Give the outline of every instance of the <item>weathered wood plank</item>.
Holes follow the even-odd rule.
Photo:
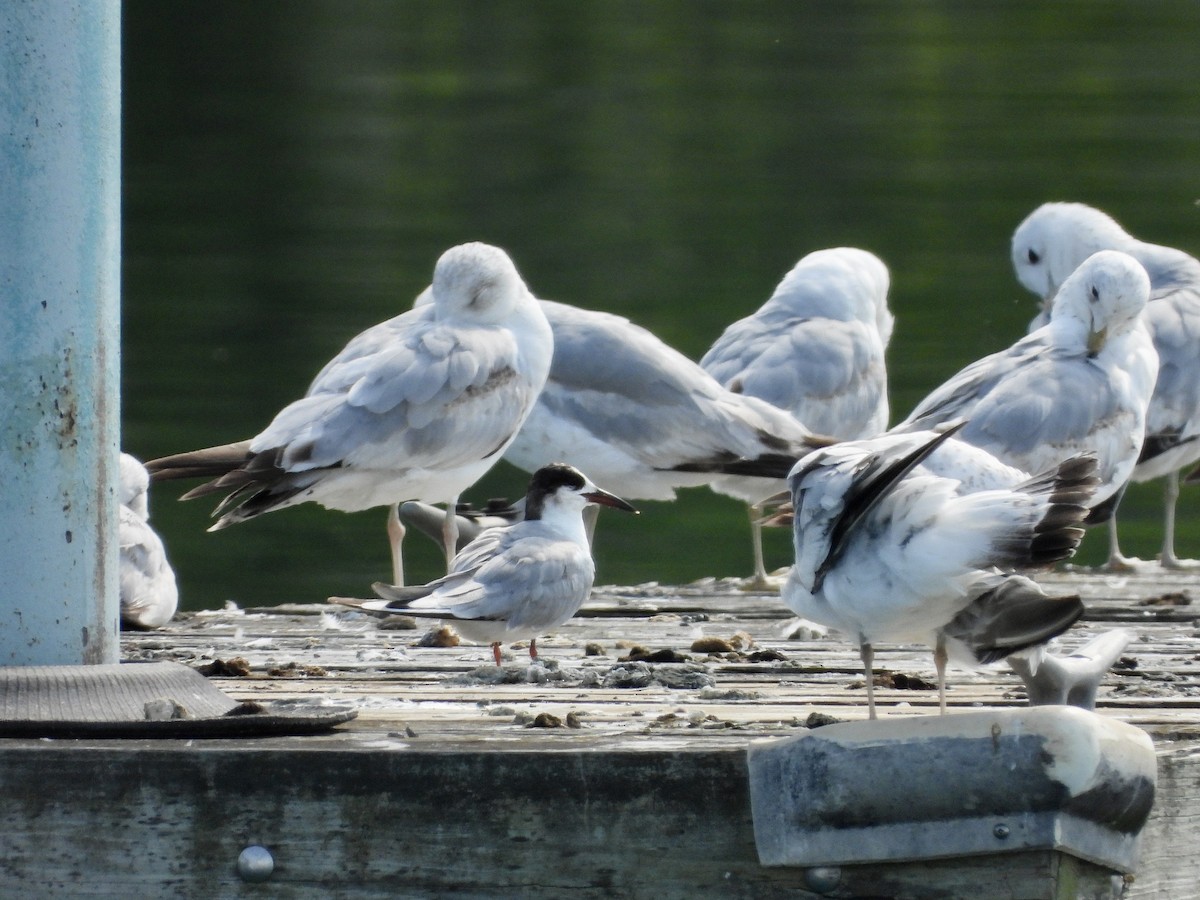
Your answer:
[[[0,897],[68,886],[77,895],[241,896],[255,891],[235,876],[232,862],[247,842],[265,843],[278,851],[271,896],[583,896],[805,896],[802,872],[761,869],[754,854],[744,779],[744,751],[752,740],[795,734],[815,720],[865,718],[864,681],[856,648],[837,637],[787,639],[790,614],[774,595],[742,592],[731,581],[689,585],[599,589],[581,616],[539,642],[543,662],[534,667],[520,646],[498,671],[486,647],[415,647],[426,630],[389,630],[373,619],[323,605],[213,611],[182,617],[160,632],[123,636],[126,659],[170,659],[196,666],[242,657],[250,675],[213,679],[236,699],[313,699],[355,704],[360,717],[327,737],[209,742],[0,741],[0,800],[5,821],[24,824],[0,849]],[[1200,861],[1193,852],[1200,800],[1200,639],[1189,599],[1200,578],[1169,573],[1117,578],[1068,572],[1043,577],[1051,589],[1084,595],[1089,614],[1063,642],[1068,649],[1118,624],[1140,635],[1101,687],[1097,712],[1145,727],[1157,740],[1162,760],[1159,799],[1146,832],[1141,869],[1125,897],[1199,897]],[[1075,882],[1081,896],[1105,896],[1106,873],[1047,854],[849,871],[838,895],[1047,897],[1046,884]],[[926,715],[936,710],[932,659],[927,647],[877,647],[875,673],[905,675],[910,690],[891,680],[877,692],[882,716]],[[974,672],[951,671],[951,710],[1024,705],[1024,686],[1005,665]],[[632,644],[685,657],[684,662],[647,664],[621,662]],[[697,638],[731,638],[743,634],[741,651],[714,655],[690,650]],[[532,727],[543,712],[556,718],[561,727]]]

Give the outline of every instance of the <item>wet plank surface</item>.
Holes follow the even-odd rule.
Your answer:
[[[466,644],[450,647],[419,646],[431,633],[430,623],[400,617],[382,620],[325,603],[187,614],[159,632],[123,636],[124,659],[170,659],[200,668],[221,660],[246,674],[218,676],[217,684],[237,699],[321,698],[358,707],[359,719],[343,728],[350,731],[402,735],[425,744],[464,741],[593,746],[635,746],[658,737],[710,746],[740,745],[755,737],[784,734],[827,717],[843,720],[865,717],[865,690],[857,649],[837,635],[790,634],[794,621],[776,594],[746,592],[734,580],[680,586],[599,587],[577,619],[539,641],[540,660],[532,665],[523,644],[506,649],[503,667],[492,665],[489,648]],[[1200,607],[1193,602],[1200,575],[1166,573],[1156,567],[1136,577],[1083,572],[1048,573],[1040,579],[1053,591],[1084,596],[1087,616],[1061,640],[1058,652],[1069,652],[1091,636],[1115,627],[1130,627],[1138,635],[1101,686],[1097,711],[1137,724],[1160,736],[1187,735],[1200,720]],[[880,715],[912,715],[937,710],[932,657],[927,648],[880,645],[875,662]],[[948,698],[951,709],[1024,705],[1024,686],[1005,663],[977,671],[950,670]]]
[[[541,660],[532,666],[523,647],[507,648],[504,666],[493,666],[489,647],[420,647],[429,627],[409,620],[379,620],[325,603],[183,614],[162,631],[123,635],[124,659],[167,659],[218,672],[213,682],[235,699],[353,704],[359,717],[322,736],[207,740],[0,740],[3,814],[14,826],[0,855],[0,892],[7,896],[80,895],[259,896],[263,886],[244,882],[233,865],[246,846],[263,845],[274,855],[271,897],[651,897],[814,898],[803,869],[760,866],[754,841],[745,749],[754,740],[796,734],[823,721],[865,718],[865,693],[857,649],[836,635],[790,634],[791,615],[774,594],[744,592],[735,582],[599,588],[580,616],[540,642]],[[1086,597],[1088,617],[1064,638],[1061,653],[1112,627],[1131,627],[1138,635],[1100,689],[1098,713],[1143,726],[1157,741],[1159,781],[1135,879],[1125,884],[1102,868],[1052,850],[847,867],[831,897],[1199,897],[1200,867],[1194,852],[1200,813],[1200,645],[1193,599],[1200,579],[1154,569],[1133,578],[1068,572],[1043,577],[1049,589]],[[937,711],[928,648],[879,646],[875,655],[881,716],[911,716]],[[950,711],[1025,704],[1023,686],[1005,664],[977,672],[951,672]]]

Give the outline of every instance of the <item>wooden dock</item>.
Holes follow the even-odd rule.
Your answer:
[[[382,621],[325,603],[184,614],[163,631],[123,635],[124,660],[174,660],[212,673],[213,682],[237,700],[316,702],[356,707],[357,718],[326,735],[205,741],[3,740],[0,744],[8,816],[33,817],[39,833],[11,840],[0,854],[0,894],[35,896],[86,874],[86,895],[248,896],[262,889],[237,873],[238,853],[259,844],[272,854],[271,896],[816,897],[802,872],[758,866],[745,783],[745,750],[751,742],[866,716],[863,677],[856,648],[834,635],[790,634],[790,614],[774,594],[744,592],[736,582],[709,582],[683,586],[599,587],[579,617],[539,642],[540,662],[532,666],[524,648],[509,648],[501,668],[480,645],[428,646],[429,624],[399,617]],[[1101,688],[1096,712],[1137,725],[1153,736],[1159,756],[1159,794],[1143,836],[1139,871],[1115,889],[1100,869],[1052,854],[1030,853],[902,867],[860,866],[827,896],[980,897],[1103,896],[1200,898],[1200,855],[1193,849],[1200,804],[1200,592],[1200,576],[1154,571],[1135,577],[1065,572],[1042,577],[1049,588],[1084,595],[1089,614],[1062,642],[1064,650],[1119,624],[1138,633]],[[936,713],[932,657],[925,648],[880,646],[876,653],[877,702],[882,717]],[[950,671],[950,711],[1025,705],[1023,684],[1005,665],[978,672]],[[44,784],[50,774],[57,791],[80,802],[51,811],[21,785]],[[1046,879],[1048,870],[1075,865],[1069,878]]]

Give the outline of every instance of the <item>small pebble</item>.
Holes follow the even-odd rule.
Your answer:
[[[160,698],[149,701],[144,704],[144,718],[148,721],[161,721],[191,718],[188,710],[174,699],[168,698]]]
[[[831,715],[814,711],[810,713],[804,723],[805,727],[812,729],[839,723],[841,720]]]
[[[415,644],[419,647],[439,647],[443,648],[459,646],[461,640],[458,634],[448,626],[442,626],[428,632]]]
[[[247,677],[251,671],[249,662],[243,657],[235,657],[228,660],[216,659],[210,664],[198,667],[197,671],[206,677]]]
[[[734,647],[730,642],[718,637],[703,637],[693,642],[690,648],[691,652],[712,654],[729,653],[733,651]]]

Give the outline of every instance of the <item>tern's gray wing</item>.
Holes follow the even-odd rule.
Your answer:
[[[458,579],[450,575],[433,593],[412,603],[411,608],[455,618],[507,621],[509,629],[551,627],[570,618],[586,598],[594,579],[594,565],[587,551],[572,542],[539,535],[524,535],[515,540],[503,541],[503,549],[468,576]],[[512,527],[505,532],[513,536]]]

